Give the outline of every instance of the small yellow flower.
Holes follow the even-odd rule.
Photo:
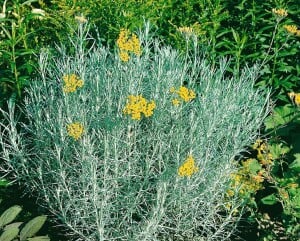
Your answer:
[[[179,167],[178,171],[178,175],[181,177],[185,177],[183,176],[189,177],[198,171],[200,169],[195,165],[195,161],[192,155],[189,155],[183,164]]]
[[[252,148],[256,150],[261,144],[263,141],[261,139],[257,139],[252,147]]]
[[[266,157],[268,158],[263,159],[265,158],[260,158],[259,161],[261,165],[266,166],[271,165],[273,162],[272,157],[270,158]]]
[[[297,26],[295,25],[285,25],[283,26],[286,31],[290,34],[295,34],[296,36],[298,29],[297,31]]]
[[[284,9],[277,9],[273,8],[272,11],[272,13],[276,15],[277,16],[282,18],[287,16],[288,14],[286,10]]]
[[[129,30],[125,29],[121,29],[119,36],[117,40],[117,45],[119,49],[120,53],[119,54],[120,59],[124,62],[127,62],[130,58],[129,53],[132,53],[136,55],[136,56],[140,56],[141,55],[141,51],[140,42],[138,38],[135,34],[130,34]]]
[[[177,99],[173,99],[172,102],[172,103],[174,106],[178,106],[180,103],[181,102]]]
[[[228,212],[231,208],[232,204],[230,203],[226,203],[225,206],[225,208]],[[229,197],[231,197],[230,195]]]
[[[175,87],[171,87],[170,90],[171,93],[175,93],[176,91]]]
[[[182,27],[177,28],[178,31],[185,36],[188,37],[192,36],[194,33],[194,29],[191,27],[184,26]]]
[[[258,183],[262,183],[264,181],[264,177],[260,175],[256,175],[252,177],[253,180]]]
[[[289,199],[289,195],[287,191],[284,189],[282,188],[278,190],[279,195],[286,200]]]
[[[295,96],[295,92],[292,92],[288,93],[288,95],[289,96],[291,100],[293,100]]]
[[[195,92],[193,90],[189,89],[184,86],[180,86],[178,90],[175,89],[175,87],[171,87],[170,90],[171,93],[174,93],[178,95],[178,98],[176,98],[172,100],[172,104],[175,105],[175,106],[180,104],[180,100],[183,100],[184,102],[188,102],[195,98],[196,96]]]
[[[235,183],[237,184],[241,182],[242,178],[242,176],[241,175],[237,173],[234,173],[230,175],[231,178],[234,182]]]
[[[120,59],[124,62],[128,62],[130,58],[130,57],[127,51],[121,50],[119,54]]]
[[[80,23],[86,23],[88,20],[83,16],[75,16],[75,20],[79,22]]]
[[[138,56],[140,56],[141,55],[140,42],[138,38],[134,33],[131,38],[132,52],[136,54]]]
[[[297,106],[300,106],[300,93],[297,93],[295,96],[295,97],[294,101]]]
[[[196,96],[194,91],[193,90],[189,90],[189,89],[183,86],[182,85],[179,89],[178,93],[181,98],[186,102],[188,102],[193,99],[196,97],[194,96]]]
[[[289,96],[291,100],[292,100],[295,105],[300,106],[300,93],[291,92],[287,94],[289,95]]]
[[[63,76],[64,85],[63,90],[65,93],[69,93],[74,92],[78,89],[76,88],[81,88],[84,84],[83,80],[79,79],[79,77],[74,74],[70,74],[72,75],[67,75]]]
[[[193,32],[193,28],[185,26],[183,27],[179,27],[178,30],[179,32],[184,33],[192,33]]]
[[[233,197],[235,193],[234,192],[233,190],[229,189],[229,191],[228,189],[226,193],[228,197]]]
[[[299,184],[295,183],[289,183],[287,186],[290,188],[294,189],[298,188]]]
[[[123,113],[129,115],[131,115],[131,118],[134,120],[140,120],[142,116],[141,114],[144,114],[145,117],[149,117],[153,115],[153,112],[156,107],[156,105],[154,101],[149,102],[141,95],[136,95],[138,96],[133,95],[129,95],[128,97],[128,101],[126,105],[123,110]]]
[[[75,122],[67,125],[67,129],[68,135],[75,139],[76,140],[78,140],[82,135],[84,130],[84,126],[80,123],[79,122]]]

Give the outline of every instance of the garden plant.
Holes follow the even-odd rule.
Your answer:
[[[0,0],[0,106],[5,110],[24,101],[24,97],[30,93],[31,87],[24,92],[24,88],[36,79],[40,81],[39,75],[46,72],[47,67],[44,71],[39,71],[41,59],[38,54],[42,48],[53,46],[53,42],[62,43],[68,51],[68,56],[74,56],[78,49],[68,36],[74,39],[77,33],[74,29],[79,22],[91,24],[90,34],[96,38],[101,49],[113,49],[118,38],[118,53],[123,60],[123,65],[133,60],[131,55],[144,56],[146,40],[138,40],[133,36],[128,43],[118,37],[128,35],[144,24],[144,19],[150,19],[156,35],[160,37],[159,46],[170,45],[178,51],[177,55],[181,57],[187,55],[190,62],[195,49],[202,51],[201,59],[205,59],[210,68],[215,70],[225,65],[222,56],[231,57],[226,63],[225,77],[234,76],[236,80],[246,65],[256,65],[255,87],[271,89],[272,93],[271,97],[275,107],[260,128],[260,137],[256,139],[249,137],[253,142],[234,164],[225,199],[232,198],[242,199],[243,203],[232,212],[237,220],[242,215],[242,221],[237,224],[243,239],[250,240],[298,240],[300,235],[299,226],[300,219],[299,156],[300,150],[299,133],[300,77],[299,50],[300,43],[299,28],[299,5],[297,0],[238,1],[210,0],[169,1],[161,0],[154,1],[116,0],[63,0],[59,1],[27,0]],[[154,117],[158,107],[157,100],[148,99],[142,92],[143,97],[132,97],[126,100],[150,104],[150,110],[140,113],[141,123]],[[86,88],[86,82],[79,71],[60,76],[60,81],[76,80],[78,84],[67,88]],[[0,179],[1,197],[9,199],[15,185],[6,187],[14,178],[3,172],[7,179]],[[191,90],[198,98],[197,89],[189,88],[184,79],[184,85],[188,90],[174,85],[172,103],[181,107],[180,93]],[[20,107],[14,109],[15,118],[28,124],[27,111],[22,103]],[[90,41],[80,49],[89,56],[94,49],[88,50],[96,42]],[[107,114],[101,123],[114,128],[114,123]],[[125,102],[122,109],[124,115],[131,113],[130,107],[125,108]],[[141,49],[133,48],[139,41],[143,42]],[[57,71],[62,68],[50,64],[52,71]],[[49,48],[49,59],[56,55]],[[32,136],[32,132],[27,130],[24,137]],[[197,38],[197,48],[195,48],[193,38]],[[22,189],[25,182],[18,179]],[[153,109],[153,116],[145,117]],[[187,73],[191,74],[191,67],[187,67]],[[3,127],[5,122],[1,113],[1,120]],[[3,159],[0,167],[5,170]],[[202,81],[198,77],[195,86]],[[231,207],[231,203],[226,203],[226,208]],[[81,126],[85,134],[87,127]],[[26,190],[35,189],[34,185]],[[194,98],[187,103],[194,103]],[[108,54],[110,60],[115,58]]]
[[[227,191],[231,185],[230,177],[236,170],[236,161],[246,146],[255,140],[258,129],[269,110],[269,92],[254,88],[258,72],[257,66],[246,67],[236,76],[226,72],[228,61],[224,58],[216,68],[198,50],[197,39],[190,34],[187,41],[192,41],[195,55],[190,55],[188,50],[184,56],[152,37],[148,24],[137,35],[123,28],[116,42],[118,46],[114,51],[97,44],[97,40],[90,38],[86,23],[79,23],[76,38],[69,39],[73,46],[70,50],[62,44],[54,54],[46,50],[41,53],[39,59],[40,77],[29,86],[23,108],[27,123],[18,123],[14,114],[15,107],[9,106],[9,113],[4,113],[9,125],[2,124],[1,133],[2,154],[5,164],[1,167],[7,172],[11,171],[17,180],[26,185],[28,191],[38,194],[50,211],[65,224],[73,235],[82,240],[224,240],[229,239],[239,220],[236,210],[242,203],[238,196],[228,198]]]

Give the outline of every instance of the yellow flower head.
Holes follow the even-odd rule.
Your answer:
[[[179,167],[178,171],[178,175],[181,177],[185,177],[183,176],[189,177],[198,171],[200,169],[195,165],[195,161],[192,155],[189,155],[183,164]]]
[[[300,93],[296,93],[298,94],[295,94],[295,98],[294,101],[297,106],[300,106]]]
[[[82,80],[77,76],[74,74],[69,74],[71,75],[67,75],[63,76],[64,85],[63,90],[65,93],[69,93],[74,92],[78,89],[76,88],[81,88],[84,84],[83,80]]]
[[[232,189],[228,189],[226,192],[227,196],[229,197],[233,197],[235,193]]]
[[[67,129],[68,135],[75,139],[76,140],[77,140],[82,136],[84,129],[83,125],[82,124],[78,122],[75,122],[67,125]]]
[[[190,102],[189,101],[195,98],[195,94],[193,90],[189,90],[189,89],[183,86],[182,85],[179,89],[178,93],[181,98],[186,102]]]
[[[175,106],[177,106],[181,103],[180,102],[179,100],[175,98],[175,99],[172,100],[172,104]]]
[[[295,183],[291,183],[287,184],[288,187],[294,189],[298,188],[299,186],[299,184]]]
[[[181,27],[177,28],[178,31],[185,36],[188,37],[194,34],[194,31],[192,27],[191,27],[183,26],[185,27]]]
[[[259,175],[252,176],[253,181],[257,183],[262,183],[264,181],[264,177],[263,176],[258,174]]]
[[[273,8],[272,11],[272,13],[276,15],[277,16],[282,18],[287,16],[288,14],[286,10],[284,9],[277,9]]]
[[[141,95],[131,95],[129,96],[128,97],[128,101],[126,105],[123,110],[123,113],[129,115],[131,115],[131,118],[134,120],[140,120],[142,116],[143,113],[145,117],[149,117],[153,115],[153,112],[156,107],[156,105],[154,101],[148,101]]]
[[[130,57],[127,51],[121,50],[119,53],[119,55],[120,59],[124,62],[128,62],[130,58]]]
[[[264,144],[263,140],[259,139],[257,139],[253,145],[252,147],[254,150],[258,150],[262,144],[263,142]]]
[[[294,103],[295,105],[300,106],[300,93],[291,92],[289,93],[288,94],[290,98]]]
[[[286,200],[290,199],[289,198],[289,194],[285,189],[281,188],[278,190],[279,195]]]
[[[194,91],[183,86],[180,86],[178,90],[175,89],[175,87],[171,87],[170,90],[171,93],[173,93],[177,94],[178,98],[172,100],[172,104],[175,105],[179,105],[180,101],[180,99],[184,101],[184,102],[188,102],[195,98],[196,96],[195,92]]]
[[[297,30],[298,32],[297,27],[296,25],[285,25],[283,26],[286,31],[290,34],[297,35]]]
[[[79,22],[80,23],[87,23],[88,20],[83,16],[75,16],[75,20]]]
[[[120,53],[119,56],[122,61],[126,62],[130,59],[129,54],[129,53],[133,53],[137,56],[140,56],[141,53],[140,42],[138,38],[135,34],[130,34],[130,31],[126,29],[121,29],[119,36],[117,40],[117,45],[119,49]]]

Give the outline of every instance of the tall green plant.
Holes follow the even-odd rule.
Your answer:
[[[1,96],[0,101],[0,105],[9,100],[13,102],[22,96],[22,90],[28,83],[35,66],[33,58],[38,39],[34,34],[37,30],[38,25],[45,14],[43,10],[34,7],[34,3],[39,1],[21,1],[17,0],[9,1],[0,1],[2,8],[2,12],[0,16],[0,66],[1,70],[0,81],[0,90]]]

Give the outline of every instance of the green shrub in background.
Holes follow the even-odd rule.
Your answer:
[[[59,57],[53,58],[47,51],[40,54],[40,78],[32,83],[27,92],[28,96],[23,110],[29,121],[18,134],[12,107],[6,115],[10,124],[1,128],[2,155],[6,162],[6,171],[13,171],[15,177],[31,191],[38,192],[53,213],[66,224],[72,233],[82,240],[227,240],[235,229],[238,219],[232,212],[242,203],[238,198],[226,199],[231,173],[236,170],[233,158],[237,157],[246,145],[255,139],[257,130],[268,111],[268,94],[252,88],[259,72],[256,68],[245,68],[240,74],[239,79],[226,77],[227,61],[223,60],[217,68],[213,68],[203,56],[180,56],[178,52],[169,47],[160,46],[159,41],[151,40],[148,24],[145,31],[139,34],[139,39],[125,31],[120,34],[118,41],[118,51],[113,55],[104,47],[94,47],[87,52],[84,47],[86,34],[84,25],[80,24],[78,40],[70,40],[76,52],[71,56],[65,47],[59,47]],[[129,57],[120,59],[123,50]]]
[[[297,25],[299,10],[297,1],[286,1],[270,0],[262,2],[258,0],[251,1],[241,0],[232,2],[219,0],[215,1],[206,0],[172,1],[159,0],[155,1],[125,1],[121,0],[115,1],[63,1],[51,1],[52,5],[65,20],[74,23],[74,16],[82,14],[100,30],[104,41],[113,44],[120,29],[124,27],[132,30],[143,25],[143,18],[151,21],[156,27],[157,34],[162,37],[163,41],[181,50],[185,50],[185,41],[177,30],[181,27],[191,27],[198,38],[198,42],[202,46],[210,60],[217,62],[218,56],[229,55],[234,57],[229,67],[234,70],[247,63],[261,62],[267,58],[268,62],[264,64],[259,81],[259,85],[273,87],[276,92],[277,99],[287,101],[284,91],[290,91],[294,87],[300,88],[297,82],[299,74],[299,59],[297,53],[299,46],[299,38],[294,34],[288,34],[284,25]],[[283,9],[287,10],[288,15],[280,19],[273,13],[271,9]]]
[[[266,118],[264,122],[265,130],[268,134],[270,140],[264,140],[258,139],[251,149],[252,157],[242,161],[241,168],[232,176],[234,188],[238,187],[238,193],[229,190],[229,195],[237,195],[245,200],[247,213],[244,216],[251,226],[257,228],[256,234],[251,237],[256,240],[285,240],[298,241],[300,236],[300,189],[299,185],[300,181],[300,162],[299,155],[300,151],[299,132],[300,117],[299,113],[300,98],[300,94],[292,92],[289,95],[293,101],[293,105],[289,104],[282,106],[275,107],[271,115]],[[248,231],[243,237],[246,238],[250,235]]]
[[[60,1],[52,0],[50,6],[57,11],[57,18],[62,22],[74,23],[74,16],[78,16],[83,15],[101,31],[101,36],[106,43],[113,44],[121,28],[127,28],[132,30],[143,26],[144,19],[149,20],[156,28],[157,35],[161,37],[162,41],[184,51],[185,42],[177,31],[178,27],[189,26],[193,26],[197,33],[199,43],[205,44],[206,48],[209,48],[210,56],[212,59],[212,53],[216,59],[216,47],[219,37],[218,32],[221,27],[221,22],[228,17],[228,12],[226,9],[226,1],[200,1],[196,0],[184,1],[173,0],[173,1],[158,0],[140,1],[131,0],[125,1],[121,0],[113,1],[108,0],[94,1],[90,0],[86,1]]]
[[[230,54],[236,57],[237,64],[240,63],[258,61],[264,63],[261,72],[261,76],[256,85],[271,87],[274,93],[272,98],[280,103],[288,103],[287,92],[299,89],[299,75],[300,65],[298,56],[300,40],[299,35],[299,31],[294,33],[287,31],[286,26],[294,25],[297,28],[299,12],[297,1],[241,1],[236,5],[231,4],[228,9],[231,17],[224,26],[232,26],[232,36],[227,36],[221,44],[226,49],[225,54]],[[281,9],[286,11],[282,16],[273,11]],[[269,61],[264,62],[265,58]]]
[[[39,25],[44,15],[43,11],[33,6],[32,3],[37,2],[38,1],[17,1],[19,0],[10,1],[4,0],[6,1],[0,1],[2,8],[2,12],[0,16],[0,94],[1,95],[0,102],[0,107],[8,100],[14,102],[16,98],[20,98],[22,95],[22,88],[28,84],[35,67],[35,63],[33,55],[36,51],[36,47],[38,46],[39,39],[36,33],[39,31]]]
[[[264,141],[258,140],[253,146],[253,152],[254,156],[243,161],[242,166],[232,177],[233,182],[233,186],[239,193],[235,193],[229,189],[228,194],[237,195],[245,200],[246,206],[246,215],[244,216],[251,225],[257,228],[257,234],[251,239],[260,240],[288,240],[295,241],[299,240],[300,230],[299,222],[300,216],[299,160],[299,153],[295,154],[293,158],[285,158],[288,153],[293,151],[285,144],[276,142],[268,144]],[[249,233],[242,235],[248,240]]]
[[[63,35],[59,30],[64,31],[68,29],[61,24],[62,23],[56,21],[56,17],[53,11],[45,11],[47,5],[41,0],[29,0],[25,1],[19,0],[0,0],[0,75],[0,106],[5,107],[7,102],[13,102],[23,100],[22,92],[25,86],[27,86],[36,72],[37,64],[37,60],[36,56],[42,47],[46,46],[54,41],[63,40]]]

